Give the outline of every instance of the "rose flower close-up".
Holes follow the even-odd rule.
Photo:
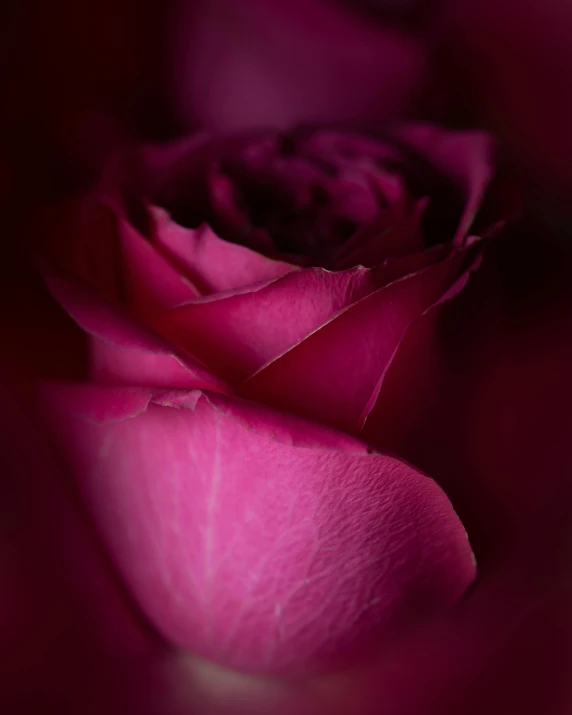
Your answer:
[[[410,330],[423,326],[429,335],[413,360],[428,360],[441,305],[457,296],[479,264],[482,238],[470,232],[490,176],[492,147],[484,135],[445,132],[429,126],[403,127],[385,141],[327,129],[226,139],[200,139],[132,158],[122,170],[123,192],[111,182],[84,199],[67,228],[57,231],[47,283],[53,295],[89,336],[89,383],[47,386],[50,422],[60,430],[90,508],[133,592],[162,632],[177,643],[224,664],[256,671],[307,671],[343,663],[360,646],[377,642],[398,623],[406,624],[453,603],[471,583],[476,569],[467,534],[447,497],[432,479],[400,460],[388,444],[383,422],[393,419],[385,397],[398,373],[416,367],[400,350]]]
[[[553,11],[534,15],[503,0],[497,12],[468,0],[438,3],[251,0],[178,0],[138,10],[128,1],[86,5],[85,16],[63,0],[47,11],[31,0],[25,10],[11,9],[6,22],[0,183],[6,242],[2,281],[4,441],[0,455],[5,487],[1,548],[4,655],[0,661],[1,712],[174,715],[264,715],[297,712],[330,715],[566,715],[571,711],[572,623],[570,564],[572,300],[565,120],[555,121],[553,140],[543,111],[527,111],[521,82],[509,72],[530,37],[545,68],[556,66],[545,91],[546,107],[567,107],[562,76],[572,73],[572,52],[563,49]],[[519,41],[503,57],[507,17]]]

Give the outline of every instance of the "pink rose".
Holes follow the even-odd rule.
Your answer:
[[[422,336],[415,361],[432,350],[441,308],[461,291],[479,264],[480,242],[470,231],[490,176],[490,146],[485,134],[451,133],[423,125],[401,127],[382,140],[347,132],[315,130],[225,138],[194,138],[179,145],[133,155],[68,217],[67,231],[59,227],[47,280],[52,293],[89,336],[89,382],[49,384],[44,391],[51,421],[73,466],[78,484],[101,534],[131,592],[147,616],[170,642],[232,667],[261,672],[304,672],[340,667],[390,641],[404,627],[450,606],[474,579],[475,567],[467,536],[445,493],[428,477],[378,447],[388,438],[379,431],[391,418],[384,406],[393,389],[388,377],[404,370],[401,346],[408,335]]]

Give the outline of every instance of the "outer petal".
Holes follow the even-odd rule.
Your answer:
[[[195,356],[224,377],[233,380],[246,378],[272,359],[284,352],[330,319],[338,312],[375,289],[376,273],[362,268],[336,273],[317,268],[295,272],[269,283],[260,285],[247,290],[191,303],[163,313],[154,319],[154,327],[173,342]]]
[[[204,387],[214,390],[228,391],[228,387],[203,366],[187,357],[179,356],[174,349],[159,336],[121,312],[120,308],[107,304],[88,288],[69,278],[47,276],[46,282],[52,295],[91,338],[91,376],[95,381],[117,384],[194,388]]]
[[[117,404],[126,405],[124,390],[69,385],[46,388],[50,420],[73,464],[81,490],[121,573],[145,612],[165,636],[178,645],[235,668],[267,672],[303,672],[340,665],[372,647],[398,627],[456,601],[474,576],[474,567],[467,537],[447,498],[435,483],[396,459],[368,452],[357,441],[353,450],[292,446],[305,424],[285,415],[263,411],[254,416],[252,406],[235,401],[197,394],[181,401],[178,408],[151,404],[145,413],[124,409],[125,418],[94,422],[94,416],[105,416],[107,403],[113,417],[118,418]],[[348,437],[341,435],[339,446],[347,444]]]
[[[204,225],[196,229],[187,229],[177,224],[161,209],[153,209],[153,214],[156,222],[155,237],[158,244],[166,254],[170,257],[191,276],[204,294],[208,294],[222,292],[254,283],[274,279],[299,268],[287,263],[269,258],[244,246],[226,241],[218,237],[209,226]]]
[[[260,370],[245,383],[242,390],[250,397],[351,433],[359,432],[363,413],[373,392],[383,376],[410,323],[441,297],[456,276],[462,256],[457,253],[445,261],[397,281],[370,294],[341,313],[293,348]]]

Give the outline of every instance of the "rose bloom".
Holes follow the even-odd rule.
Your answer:
[[[286,3],[219,3],[181,2],[180,43],[164,28],[158,6],[147,15],[127,3],[97,2],[78,8],[65,0],[44,6],[34,2],[12,7],[4,23],[5,72],[2,144],[9,154],[9,172],[1,171],[4,242],[0,288],[4,322],[2,364],[2,504],[2,659],[0,709],[6,712],[82,712],[223,713],[241,712],[410,713],[568,713],[572,699],[569,684],[571,630],[569,564],[571,345],[570,256],[565,244],[554,244],[546,227],[529,224],[486,243],[482,263],[459,295],[442,306],[429,343],[413,329],[400,347],[402,377],[394,370],[382,446],[439,481],[469,533],[478,562],[478,578],[462,599],[408,632],[400,627],[398,647],[385,628],[371,659],[329,677],[299,681],[244,678],[197,663],[152,641],[110,575],[85,509],[62,489],[64,468],[36,420],[28,389],[35,375],[84,378],[84,345],[63,313],[49,299],[17,252],[31,244],[22,227],[65,172],[75,180],[84,165],[97,166],[126,126],[156,126],[157,88],[175,90],[175,103],[190,121],[225,129],[269,122],[283,127],[301,119],[378,120],[409,111],[432,77],[427,27],[390,29],[387,55],[385,23],[369,26],[334,3],[303,2],[325,11],[310,33],[300,34],[308,24],[279,8]],[[514,162],[529,159],[539,169],[529,175],[545,192],[549,173],[568,176],[565,78],[570,55],[565,39],[569,21],[554,1],[534,10],[510,0],[502,3],[448,3],[470,8],[453,29],[457,57],[465,57],[482,90],[480,106],[512,146]],[[521,72],[533,44],[547,61]],[[172,61],[156,61],[165,37]],[[20,179],[15,193],[4,179],[13,173]],[[228,60],[204,62],[206,56],[228,52]],[[48,226],[43,223],[32,237],[43,242]],[[404,65],[396,68],[400,47],[406,48]],[[465,74],[454,97],[470,86]],[[271,32],[276,21],[288,33]],[[529,102],[540,93],[546,102]]]
[[[537,551],[548,569],[559,563],[561,519],[551,497],[539,497],[532,474],[549,455],[555,487],[567,462],[558,448],[545,455],[554,421],[530,419],[517,407],[523,376],[536,374],[542,359],[553,363],[548,379],[559,375],[553,334],[530,317],[523,329],[512,317],[523,299],[519,279],[506,280],[506,258],[518,243],[522,261],[536,244],[521,228],[504,225],[500,199],[482,205],[492,172],[492,146],[485,134],[448,132],[426,125],[407,125],[377,136],[323,128],[225,137],[195,137],[172,146],[137,150],[112,163],[96,190],[42,222],[50,238],[41,263],[49,289],[88,337],[89,368],[83,380],[43,383],[42,406],[94,524],[134,602],[169,644],[235,670],[268,675],[318,677],[311,689],[235,685],[248,708],[304,707],[320,712],[376,712],[381,697],[390,712],[456,711],[475,675],[522,632],[522,623],[543,631],[529,643],[550,643],[564,664],[566,651],[546,612],[561,613],[562,590],[528,585],[526,576]],[[535,433],[541,449],[521,457],[506,440]],[[547,246],[542,263],[533,260],[535,276],[559,276]],[[192,670],[190,703],[200,702],[204,693],[200,668]],[[423,668],[432,687],[413,691],[406,683]],[[539,407],[550,385],[536,378],[533,402]],[[447,677],[456,662],[463,664],[458,685],[451,688]],[[531,336],[543,336],[549,349],[531,354]],[[542,547],[531,548],[532,523],[542,530]],[[518,466],[519,490],[513,488],[511,462]],[[466,592],[475,577],[475,551],[480,572],[476,587]],[[553,669],[550,681],[557,687],[560,670]]]
[[[340,131],[316,129],[225,138],[194,138],[175,146],[144,152],[117,166],[55,234],[47,280],[51,292],[89,336],[89,381],[45,386],[50,422],[68,455],[82,493],[119,570],[142,609],[169,641],[221,664],[255,672],[306,674],[346,666],[412,625],[452,605],[474,579],[475,563],[466,532],[448,499],[434,481],[400,459],[395,449],[406,422],[392,406],[395,390],[432,353],[441,308],[458,295],[480,263],[482,239],[470,233],[491,173],[491,147],[486,135],[451,133],[425,125],[400,127],[383,140]]]

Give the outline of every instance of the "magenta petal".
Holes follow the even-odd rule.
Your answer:
[[[209,226],[204,225],[196,229],[187,229],[177,224],[161,209],[153,209],[156,225],[156,240],[159,246],[194,278],[204,294],[216,293],[234,289],[257,282],[275,279],[299,268],[290,264],[269,258],[244,246],[220,239]]]
[[[157,251],[150,241],[141,234],[124,218],[119,218],[118,223],[118,236],[121,246],[124,264],[124,281],[129,307],[135,314],[143,318],[160,310],[169,308],[187,302],[200,294],[184,274],[179,273],[173,265]]]
[[[471,276],[481,265],[483,255],[479,254],[472,263],[457,279],[449,289],[436,303],[432,305],[412,323],[387,370],[386,379],[379,382],[372,394],[364,415],[360,435],[369,443],[380,449],[385,449],[402,454],[408,439],[420,417],[419,405],[433,400],[435,396],[428,396],[427,391],[433,391],[440,381],[436,366],[442,358],[440,347],[437,341],[437,324],[440,308],[446,303],[457,297],[466,286]]]
[[[423,251],[424,247],[422,223],[423,213],[427,204],[427,200],[422,198],[408,215],[408,206],[405,201],[398,201],[383,212],[377,219],[361,228],[342,250],[336,264],[337,269],[354,265],[372,266],[378,264],[391,257],[406,257]]]
[[[354,158],[358,156],[364,157],[364,162],[370,171],[372,167],[372,162],[391,162],[400,156],[399,150],[390,143],[377,141],[379,140],[357,132],[342,132],[335,130],[329,130],[324,128],[319,131],[312,132],[302,139],[301,144],[305,156],[309,156],[318,161],[325,156],[334,156],[342,165],[347,163],[349,157]]]
[[[251,289],[199,301],[168,311],[157,317],[155,324],[156,329],[227,379],[243,379],[297,343],[334,316],[338,312],[376,288],[374,272],[362,268],[336,273],[317,268],[293,272],[272,282],[256,286]]]
[[[90,378],[98,384],[193,389],[206,389],[223,392],[228,394],[233,391],[228,385],[202,367],[195,365],[188,359],[169,352],[167,347],[164,352],[146,352],[123,349],[109,342],[92,337],[90,341]]]
[[[243,391],[249,397],[351,433],[359,432],[363,412],[373,391],[384,373],[410,323],[441,297],[456,275],[461,258],[457,253],[447,260],[381,288],[353,305],[309,336],[299,344],[263,368],[244,384]]]
[[[493,175],[493,142],[489,134],[479,131],[453,132],[428,124],[407,124],[395,134],[424,156],[437,168],[452,179],[462,189],[465,199],[465,208],[455,235],[454,244],[462,243],[465,239]]]
[[[41,387],[42,396],[46,399],[56,399],[59,407],[74,417],[101,423],[132,418],[146,411],[152,396],[152,392],[146,388],[123,387],[106,387],[84,383],[45,383]]]
[[[449,258],[452,252],[450,246],[441,244],[430,249],[401,258],[389,259],[377,265],[372,269],[376,276],[376,287],[379,288],[387,285],[408,275],[413,274]]]
[[[464,591],[476,573],[465,532],[443,491],[432,480],[391,457],[367,453],[365,445],[347,450],[292,446],[307,424],[289,416],[263,410],[257,418],[254,406],[240,401],[196,396],[180,409],[150,403],[146,411],[130,418],[97,423],[91,417],[104,414],[106,402],[113,417],[125,399],[125,391],[105,389],[55,385],[46,394],[50,422],[67,453],[94,519],[127,585],[151,621],[172,643],[231,667],[260,672],[310,673],[314,670],[343,666],[371,648],[380,649],[393,630],[451,605]],[[79,408],[85,399],[84,418]],[[275,439],[278,425],[282,439]]]
[[[272,439],[287,445],[299,447],[327,449],[364,454],[364,443],[360,440],[321,424],[295,419],[271,408],[249,400],[237,399],[230,399],[211,393],[208,397],[209,402],[216,410],[237,421],[250,431],[266,433],[270,434]],[[163,395],[156,395],[153,402],[163,399]]]
[[[66,310],[82,329],[91,336],[91,376],[95,381],[111,384],[140,385],[197,388],[201,387],[224,392],[230,391],[228,386],[204,367],[188,357],[177,355],[173,348],[158,335],[121,312],[120,308],[109,305],[87,287],[70,278],[48,276],[44,278],[52,295]]]

